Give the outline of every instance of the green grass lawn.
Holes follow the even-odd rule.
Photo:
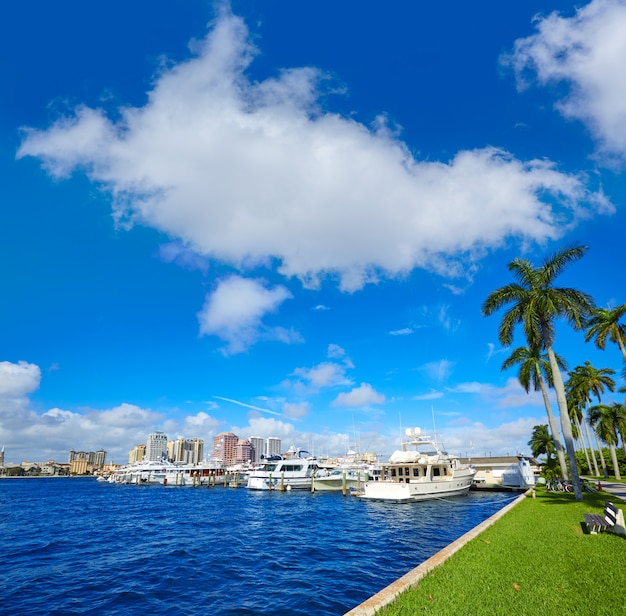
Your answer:
[[[586,534],[583,514],[589,512],[601,513],[606,500],[612,500],[607,493],[584,494],[584,502],[576,502],[572,493],[547,493],[544,488],[538,488],[535,498],[527,498],[447,561],[422,579],[417,586],[403,593],[390,605],[377,612],[377,616],[410,616],[421,614],[460,616],[495,615],[517,616],[571,614],[585,616],[626,615],[626,539],[608,532],[595,535]],[[613,497],[612,501],[623,511],[625,503]]]

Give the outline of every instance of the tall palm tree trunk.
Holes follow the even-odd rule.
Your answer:
[[[587,435],[588,442],[589,442],[595,470],[597,476],[599,474],[598,465],[596,455],[596,451],[594,447],[590,432],[589,427],[588,421],[583,417],[583,421]]]
[[[585,431],[589,445],[591,455],[593,462],[595,474],[598,475],[599,473],[597,461],[594,448],[589,429],[588,423],[583,415],[582,421]]]
[[[554,385],[560,417],[562,433],[565,442],[566,450],[569,459],[570,473],[576,501],[583,501],[581,483],[575,454],[571,424],[568,410],[564,385],[562,377],[552,345],[546,345],[546,348],[551,366]]]
[[[603,451],[601,446],[599,440],[596,430],[592,428],[599,454],[603,471],[603,475],[605,479],[608,477],[608,471]]]
[[[589,454],[589,449],[585,441],[584,434],[580,421],[576,413],[575,413],[573,418],[578,432],[581,449],[585,456],[587,464],[587,467],[590,473],[592,472],[591,460]],[[596,471],[597,469],[597,463],[596,466]],[[595,463],[595,457],[594,460]]]
[[[563,479],[568,480],[569,477],[567,467],[563,446],[560,437],[560,433],[556,419],[552,412],[547,389],[543,380],[540,375],[539,381],[549,422],[550,431],[553,438],[560,466]]]
[[[615,479],[619,481],[621,480],[621,476],[618,463],[616,454],[615,447],[612,443],[609,443],[609,448],[612,461],[614,468],[614,473]]]

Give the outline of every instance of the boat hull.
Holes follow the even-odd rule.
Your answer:
[[[248,479],[246,488],[254,490],[290,490],[294,489],[305,490],[311,490],[312,481],[312,477],[298,477],[296,478],[290,477],[260,476],[252,475]]]
[[[364,500],[398,502],[410,502],[445,498],[466,495],[469,491],[473,481],[474,472],[470,471],[444,481],[413,482],[405,483],[390,481],[369,482],[365,484],[363,494],[359,495],[360,499]]]
[[[345,491],[362,489],[364,485],[369,479],[369,474],[366,472],[349,471],[345,473],[332,473],[327,476],[313,478],[313,491]]]

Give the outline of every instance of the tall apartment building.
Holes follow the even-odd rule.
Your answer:
[[[173,462],[183,462],[187,464],[199,464],[203,458],[203,451],[204,443],[202,439],[185,439],[181,438],[167,442],[168,459]]]
[[[270,457],[276,455],[281,455],[281,445],[282,447],[281,439],[274,437],[268,437],[266,441],[266,457]]]
[[[90,452],[70,450],[68,456],[68,464],[71,464],[75,460],[86,460],[89,465],[100,466],[104,466],[106,458],[106,451],[102,449],[95,452],[91,451]]]
[[[137,445],[129,452],[128,463],[133,464],[131,463],[141,462],[144,460],[146,452],[146,444],[141,444]]]
[[[88,467],[88,462],[87,458],[74,458],[70,463],[70,474],[83,475],[87,473]]]
[[[167,437],[163,432],[157,431],[149,434],[146,447],[145,460],[150,461],[160,461],[165,457],[167,457]]]
[[[252,462],[256,464],[261,461],[261,456],[264,455],[264,439],[260,437],[250,437],[249,439],[252,446]]]
[[[213,458],[217,460],[222,460],[227,465],[234,464],[237,456],[237,444],[239,440],[235,434],[231,432],[224,432],[214,436],[213,453]]]
[[[236,448],[236,456],[235,463],[248,463],[252,462],[253,458],[253,448],[251,443],[249,439],[238,440]]]

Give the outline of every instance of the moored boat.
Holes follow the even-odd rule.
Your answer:
[[[316,458],[308,457],[300,457],[304,452],[298,452],[298,457],[291,457],[273,456],[262,460],[260,465],[250,471],[246,487],[255,490],[274,490],[311,489],[314,473],[326,473],[320,466]]]
[[[360,490],[363,486],[370,478],[370,472],[366,469],[345,469],[337,468],[324,475],[319,477],[316,475],[313,479],[312,485],[313,491],[341,491]]]
[[[370,481],[365,484],[359,498],[366,500],[406,502],[448,497],[467,494],[472,484],[476,470],[470,466],[461,464],[459,459],[441,451],[436,440],[423,436],[419,428],[406,430],[406,434],[410,440],[402,443],[402,449],[393,453],[388,462],[382,464],[382,473],[379,481]]]
[[[209,485],[224,484],[225,469],[221,463],[205,462],[197,465],[179,464],[172,463],[166,460],[160,461],[146,461],[125,465],[112,472],[108,478],[108,483],[114,483],[144,485],[156,485],[186,487],[193,487],[203,485]]]

